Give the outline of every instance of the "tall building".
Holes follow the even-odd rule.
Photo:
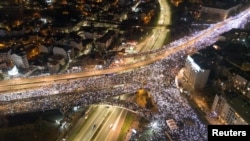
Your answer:
[[[220,95],[216,95],[213,102],[211,110],[218,118],[221,121],[225,124],[228,125],[246,125],[250,124],[250,102],[239,95],[234,92],[236,91],[224,91],[226,92]]]
[[[19,51],[12,52],[11,55],[10,54],[11,59],[15,65],[19,68],[21,68],[25,69],[29,68],[29,64],[28,60],[27,55],[23,47],[22,47],[17,50]]]
[[[236,74],[233,78],[233,85],[234,89],[235,89],[241,93],[243,95],[249,98],[250,98],[249,91],[249,82],[250,84],[249,79],[250,81],[249,77],[247,77],[241,74]]]
[[[193,58],[190,56],[188,56],[186,61],[184,75],[188,81],[191,85],[193,89],[200,89],[204,88],[207,82],[209,76],[210,70],[205,68],[202,68],[201,66],[195,58],[196,58],[194,54],[193,57]]]
[[[59,46],[53,47],[53,54],[55,55],[59,55],[65,57],[63,58],[68,58],[67,51],[63,48],[65,48],[65,46],[61,46],[57,45]]]

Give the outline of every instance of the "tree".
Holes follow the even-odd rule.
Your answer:
[[[0,80],[3,80],[4,78],[3,74],[1,72],[0,74]]]

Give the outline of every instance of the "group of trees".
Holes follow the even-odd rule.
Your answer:
[[[151,109],[155,107],[153,103],[153,101],[149,93],[146,89],[139,89],[136,93],[136,103],[140,106],[144,108]]]

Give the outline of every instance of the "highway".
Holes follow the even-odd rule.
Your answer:
[[[111,114],[108,118],[106,122],[105,122],[96,136],[93,140],[94,141],[117,141],[120,133],[121,128],[126,117],[128,111],[127,110],[116,107],[117,108],[113,108],[113,112]]]
[[[69,74],[61,74],[57,75],[45,76],[33,78],[15,78],[7,80],[0,81],[0,92],[23,91],[21,90],[30,89],[34,89],[42,87],[40,86],[45,86],[55,82],[68,79],[72,79],[90,76],[100,75],[114,73],[130,69],[136,68],[140,66],[148,64],[149,63],[145,62],[143,63],[139,63],[122,67],[111,69],[101,70],[97,70],[89,72],[85,72]],[[147,51],[152,49],[153,48],[161,48],[168,33],[168,30],[164,27],[157,27],[154,31],[152,36],[149,37],[152,42],[150,43],[149,44],[148,40],[144,40],[136,49],[137,49],[141,50],[143,47],[143,51]],[[161,9],[160,14],[160,19],[158,20],[162,21],[161,24],[168,25],[170,24],[171,15],[170,13],[170,9],[168,5],[165,0],[159,0],[160,5]]]
[[[138,45],[137,45],[135,50],[139,53],[146,52],[153,50],[155,50],[161,48],[164,44],[166,37],[169,36],[170,32],[169,31],[166,27],[171,24],[171,13],[170,8],[166,1],[167,0],[159,0],[160,8],[159,18],[158,22],[156,26],[152,31],[152,34],[145,39],[143,40],[145,41]],[[165,26],[162,26],[163,25]]]
[[[15,78],[7,80],[0,81],[0,92],[15,92],[21,90],[21,91],[26,89],[35,88],[33,89],[40,88],[41,86],[45,86],[52,83],[57,83],[57,81],[60,81],[70,79],[76,79],[85,77],[89,77],[99,75],[115,73],[123,71],[130,70],[146,65],[150,64],[157,61],[167,57],[168,56],[186,48],[194,46],[199,42],[207,42],[207,38],[213,36],[215,32],[221,32],[222,33],[229,30],[229,29],[236,28],[240,23],[245,21],[250,15],[250,8],[249,8],[243,12],[238,16],[231,18],[225,20],[210,27],[202,32],[202,34],[198,34],[188,40],[183,41],[180,45],[171,47],[160,51],[155,53],[143,56],[144,59],[137,61],[133,59],[129,59],[136,63],[129,63],[118,67],[101,70],[94,70],[68,74],[62,74],[46,76],[31,78]],[[162,31],[160,36],[158,36],[162,38],[157,38],[156,37],[154,46],[159,47],[163,46],[163,42],[162,41],[168,30],[164,29],[158,29]]]
[[[103,105],[93,106],[91,112],[84,116],[85,120],[83,123],[77,123],[76,125],[81,127],[76,128],[71,131],[72,134],[69,134],[67,140],[70,141],[115,141],[117,140],[122,126],[127,113],[127,111],[121,108],[111,106]],[[79,132],[75,131],[80,128]]]
[[[179,45],[164,49],[158,52],[150,54],[145,55],[142,60],[139,61],[134,59],[134,57],[129,59],[136,62],[131,64],[129,60],[126,65],[121,66],[113,68],[102,70],[95,70],[83,72],[68,74],[62,74],[30,78],[15,78],[8,80],[0,81],[0,92],[11,92],[24,91],[27,89],[35,89],[52,84],[58,83],[65,82],[70,79],[76,79],[90,77],[99,75],[116,73],[141,67],[155,62],[161,60],[186,48],[194,46],[199,42],[207,42],[206,40],[216,35],[221,31],[222,33],[238,26],[235,22],[241,22],[246,19],[250,16],[249,12],[250,8],[242,15],[234,18],[230,18],[226,20],[214,25],[198,34],[192,38],[187,39]],[[109,106],[109,109],[105,106],[98,106],[95,110],[95,112],[87,118],[85,123],[81,129],[76,136],[72,137],[72,141],[87,141],[91,140],[100,141],[108,141],[117,140],[119,133],[119,129],[121,128],[124,118],[126,115],[126,111],[122,109],[116,108]],[[155,41],[155,43],[147,44],[149,45],[140,51],[144,52],[153,49],[153,50],[158,49],[162,47],[168,31],[165,27],[157,27],[154,31],[153,35],[145,40],[146,44],[150,41]],[[168,19],[162,19],[164,23]],[[163,0],[159,3],[165,2]],[[74,89],[71,91],[75,91]],[[162,22],[159,23],[162,24]]]

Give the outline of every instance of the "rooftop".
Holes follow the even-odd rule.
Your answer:
[[[246,120],[247,123],[250,123],[250,100],[244,97],[240,94],[235,91],[231,91],[227,90],[226,92],[225,90],[225,97],[227,100],[229,105],[232,106],[232,107],[237,113],[238,114],[245,120]]]
[[[196,53],[191,56],[195,63],[199,65],[202,69],[209,69],[213,66],[217,59],[217,55],[215,53],[215,49],[213,47],[209,47],[204,50],[200,50],[200,51]]]

